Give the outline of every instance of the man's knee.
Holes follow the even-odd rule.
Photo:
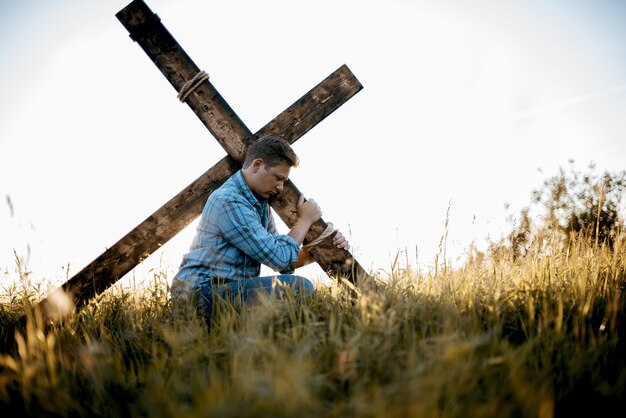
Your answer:
[[[192,298],[192,290],[188,283],[175,277],[172,281],[170,288],[170,295],[172,303],[175,307],[187,304]]]
[[[213,296],[210,291],[204,288],[200,287],[195,287],[193,290],[192,300],[197,314],[204,320],[206,324],[210,326],[211,320],[213,313]]]
[[[310,295],[314,293],[315,289],[314,284],[308,279],[304,277],[292,275],[293,278],[290,284],[293,287],[296,294],[306,295]]]

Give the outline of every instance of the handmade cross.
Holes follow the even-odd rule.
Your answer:
[[[227,152],[226,156],[87,266],[60,287],[72,297],[75,306],[80,307],[113,284],[199,216],[209,195],[240,168],[249,145],[264,134],[276,134],[292,144],[318,123],[362,89],[362,85],[345,65],[338,69],[253,135],[212,85],[205,72],[201,71],[142,0],[135,0],[115,15],[177,91],[180,100],[186,102]],[[315,260],[329,275],[344,277],[357,284],[369,277],[349,251],[333,246],[330,236],[308,250]],[[292,227],[296,219],[296,205],[300,193],[292,181],[286,181],[282,194],[270,204],[287,226]],[[321,219],[308,230],[304,244],[316,241],[327,229],[327,223]],[[45,315],[52,302],[50,295],[39,304]]]

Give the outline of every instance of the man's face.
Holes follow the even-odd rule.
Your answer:
[[[278,165],[271,167],[267,167],[260,159],[253,162],[254,183],[251,188],[256,195],[264,199],[269,199],[276,196],[282,192],[284,186],[284,182],[288,179],[291,167],[286,163],[279,163]]]

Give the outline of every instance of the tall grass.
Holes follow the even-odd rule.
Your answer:
[[[355,291],[345,281],[305,298],[288,295],[279,301],[263,298],[250,307],[220,299],[210,330],[189,307],[171,306],[165,274],[156,273],[150,286],[132,290],[114,287],[51,331],[43,327],[39,316],[32,314],[24,331],[18,335],[16,347],[4,347],[0,362],[0,407],[3,416],[235,416],[336,417],[351,416],[482,417],[545,417],[587,414],[621,416],[626,406],[626,332],[624,290],[626,263],[623,239],[611,249],[580,239],[566,250],[545,246],[519,260],[504,250],[489,258],[474,253],[462,269],[440,268],[430,273],[418,273],[395,266],[382,288]],[[1,334],[12,333],[11,324],[36,297],[27,294],[3,304],[0,316]]]

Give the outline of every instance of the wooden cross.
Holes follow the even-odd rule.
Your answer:
[[[62,287],[72,298],[76,306],[80,307],[113,284],[199,216],[209,195],[242,167],[248,145],[265,134],[275,134],[293,143],[318,123],[362,89],[362,85],[345,65],[329,76],[253,135],[208,80],[204,81],[184,100],[229,154],[225,157],[68,281]],[[198,74],[200,70],[170,34],[157,17],[142,0],[135,0],[115,15],[176,90],[180,91],[184,84]],[[330,237],[308,251],[318,263],[329,275],[343,276],[355,284],[369,277],[349,251],[334,247]],[[300,193],[292,181],[286,181],[282,194],[270,204],[287,226],[292,227],[297,213],[296,204]],[[319,236],[328,226],[321,218],[310,229],[305,238],[305,244]],[[44,315],[51,302],[48,297],[40,303]]]

